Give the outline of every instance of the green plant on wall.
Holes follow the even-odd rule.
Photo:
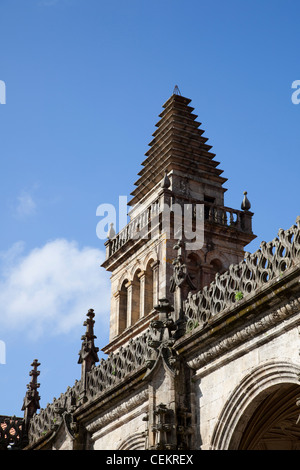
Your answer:
[[[241,291],[237,291],[239,292],[236,292],[235,296],[235,300],[239,301],[240,300],[243,298],[243,293]]]

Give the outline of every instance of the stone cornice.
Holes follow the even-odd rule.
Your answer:
[[[90,423],[86,425],[87,432],[94,433],[110,423],[115,420],[119,420],[120,417],[125,415],[133,410],[143,403],[147,400],[149,395],[148,388],[147,388],[125,400],[119,405],[105,412],[98,418],[94,420]]]

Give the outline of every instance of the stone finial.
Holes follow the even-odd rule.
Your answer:
[[[173,91],[173,95],[174,94],[181,96],[181,93],[178,86],[176,84]]]
[[[81,383],[80,400],[86,401],[87,385],[87,375],[90,370],[94,367],[95,363],[99,361],[98,354],[99,348],[95,347],[94,340],[96,337],[94,334],[94,325],[95,321],[93,319],[95,315],[93,309],[89,309],[87,316],[87,320],[83,324],[86,328],[86,333],[82,337],[82,346],[79,352],[79,356],[78,363],[81,364]]]
[[[162,181],[161,186],[164,189],[168,189],[170,187],[171,183],[167,173],[167,170],[165,170],[165,172],[164,177]]]
[[[114,224],[112,223],[111,222],[110,227],[108,231],[107,238],[110,239],[114,238],[116,234],[116,233],[114,229]]]
[[[247,191],[244,191],[244,198],[241,205],[241,209],[245,211],[249,211],[251,207],[250,201],[248,200],[247,195]]]
[[[30,372],[31,380],[27,387],[27,391],[23,402],[22,411],[24,411],[24,416],[25,426],[27,426],[29,421],[36,412],[40,407],[39,403],[40,397],[37,390],[41,385],[37,382],[37,378],[41,372],[36,369],[40,364],[36,358],[31,365],[34,368]]]
[[[95,321],[93,319],[95,315],[93,308],[88,310],[87,316],[87,320],[84,321],[83,326],[86,326],[86,333],[81,337],[82,341],[82,346],[79,352],[79,356],[78,363],[81,364],[84,362],[88,363],[87,371],[89,371],[94,364],[99,361],[98,354],[99,348],[94,346],[94,340],[96,337],[94,334],[94,325]]]

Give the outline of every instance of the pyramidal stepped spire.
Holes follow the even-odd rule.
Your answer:
[[[164,176],[165,172],[176,171],[187,176],[196,177],[199,182],[205,183],[222,188],[223,183],[228,180],[220,176],[224,172],[217,168],[220,163],[214,160],[215,154],[210,151],[212,147],[207,143],[208,138],[204,137],[204,130],[200,129],[201,123],[196,121],[198,116],[193,113],[194,108],[190,106],[191,100],[181,95],[177,86],[176,86],[172,95],[163,106],[163,112],[159,115],[160,119],[156,125],[157,128],[153,134],[153,140],[149,143],[150,149],[145,153],[146,159],[142,162],[143,168],[138,174],[139,178],[135,183],[136,187],[132,193],[133,199],[128,203],[132,206],[143,199],[157,184],[160,184]],[[223,193],[227,190],[223,188]]]

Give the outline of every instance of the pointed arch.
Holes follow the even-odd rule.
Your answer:
[[[300,369],[299,365],[294,364],[287,362],[266,362],[254,369],[248,374],[244,378],[232,393],[225,405],[220,415],[211,439],[211,448],[215,450],[234,450],[238,449],[246,427],[254,412],[263,401],[267,397],[278,388],[282,385],[299,385],[299,377]]]
[[[128,437],[122,441],[117,450],[145,450],[145,437],[143,432],[138,432]]]

